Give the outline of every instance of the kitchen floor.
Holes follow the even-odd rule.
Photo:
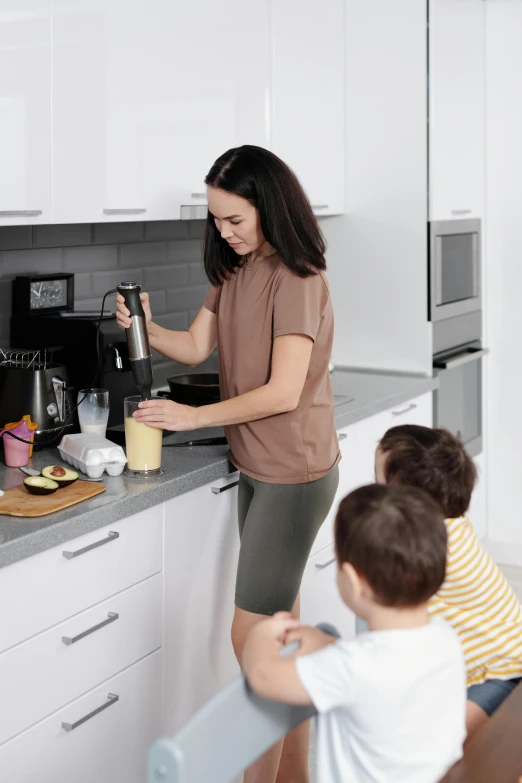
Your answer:
[[[518,597],[522,602],[522,568],[511,566],[501,566],[502,570]],[[312,721],[310,740],[309,761],[310,779],[311,783],[315,783],[316,779],[316,737],[314,728],[314,722]]]

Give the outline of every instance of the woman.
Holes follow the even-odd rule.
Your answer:
[[[333,338],[333,311],[325,276],[324,241],[308,201],[294,174],[280,159],[265,149],[249,145],[229,150],[216,161],[207,176],[208,212],[204,249],[204,266],[212,288],[188,332],[172,332],[153,323],[147,294],[142,295],[151,347],[173,360],[192,366],[201,363],[218,347],[221,403],[195,408],[160,399],[142,402],[135,418],[154,427],[179,431],[224,425],[230,449],[230,459],[240,472],[238,508],[241,543],[237,576],[232,641],[239,662],[249,628],[264,617],[284,609],[299,617],[299,590],[303,571],[317,532],[329,512],[337,488],[339,449],[334,424],[334,406],[328,367]],[[245,774],[245,783],[280,781],[307,781],[308,728],[304,725],[286,737],[283,747],[272,749]],[[118,323],[125,328],[131,324],[122,297],[118,297]]]

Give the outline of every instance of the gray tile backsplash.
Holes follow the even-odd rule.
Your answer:
[[[0,227],[0,346],[9,344],[9,322],[11,306],[11,282],[16,274],[36,273],[71,272],[75,274],[75,309],[80,310],[95,310],[100,308],[103,294],[125,278],[138,280],[150,294],[152,310],[157,322],[169,329],[186,329],[204,300],[208,286],[202,265],[202,240],[205,221],[164,221],[147,223],[123,223],[34,226]],[[170,363],[156,354],[153,361],[165,369]],[[106,306],[114,308],[114,303],[109,300]]]

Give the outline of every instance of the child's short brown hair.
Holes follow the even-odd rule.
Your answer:
[[[477,474],[473,461],[458,438],[445,429],[434,429],[417,425],[401,425],[389,429],[380,442],[379,448],[386,457],[384,468],[385,482],[417,487],[427,491],[440,505],[446,518],[462,517],[468,510]]]
[[[374,484],[362,487],[349,494],[340,504],[335,523],[335,544],[338,564],[350,563],[360,576],[368,582],[378,603],[391,607],[411,607],[426,603],[439,589],[445,577],[447,544],[447,533],[440,507],[424,492],[415,488]]]

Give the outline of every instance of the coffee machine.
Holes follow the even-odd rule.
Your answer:
[[[72,275],[61,275],[57,274],[16,278],[13,282],[13,306],[11,322],[11,346],[29,346],[33,349],[53,349],[53,357],[66,367],[69,386],[74,388],[74,399],[80,389],[95,387],[107,388],[109,392],[110,408],[107,437],[111,437],[110,430],[123,424],[123,398],[138,393],[129,358],[128,342],[125,331],[119,328],[114,314],[104,312],[100,321],[100,313],[74,311],[74,279]],[[53,292],[58,291],[61,278],[67,285],[67,292],[52,296]],[[42,306],[42,295],[47,306]]]

